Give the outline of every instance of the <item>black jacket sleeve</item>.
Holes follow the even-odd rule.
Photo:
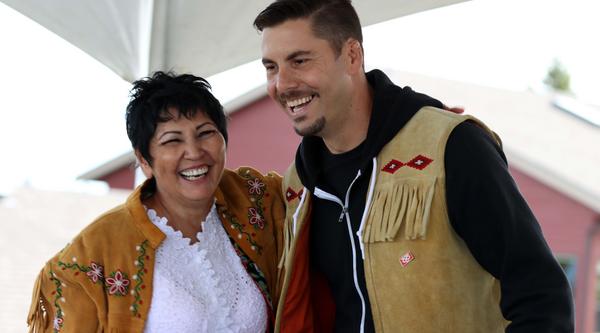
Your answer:
[[[501,282],[501,310],[505,318],[512,322],[505,331],[510,333],[535,332],[555,333],[574,332],[573,304],[571,291],[565,275],[552,254],[544,238],[540,227],[509,173],[506,159],[502,151],[485,131],[470,121],[456,127],[449,137],[445,153],[446,189],[448,211],[451,224],[457,233],[464,241],[479,264]]]

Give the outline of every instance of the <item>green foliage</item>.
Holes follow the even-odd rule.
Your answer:
[[[566,69],[559,61],[555,59],[552,65],[548,70],[544,83],[552,88],[557,91],[568,92],[570,91],[570,77]]]

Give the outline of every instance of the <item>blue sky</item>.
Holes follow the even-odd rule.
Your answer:
[[[125,133],[124,114],[129,84],[98,62],[45,29],[0,3],[0,42],[2,46],[0,61],[4,66],[0,85],[3,105],[0,109],[0,156],[0,194],[6,195],[23,184],[50,189],[80,189],[74,180],[77,176],[127,151],[130,147]],[[600,48],[597,41],[600,23],[596,16],[600,11],[600,2],[580,0],[475,0],[393,20],[364,29],[367,68],[395,69],[514,90],[542,90],[542,80],[553,59],[560,59],[571,75],[573,90],[581,100],[600,104],[597,80],[600,75]],[[255,62],[240,69],[211,78],[215,94],[223,103],[264,81],[264,74],[259,63]],[[94,185],[99,190],[105,189],[100,185]]]

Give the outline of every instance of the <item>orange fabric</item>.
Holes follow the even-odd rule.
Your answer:
[[[310,223],[308,223],[300,232],[295,253],[294,267],[292,269],[288,290],[284,305],[281,322],[280,333],[287,333],[315,332],[314,321],[314,315],[311,303],[311,288],[310,279],[308,279],[310,267],[309,256],[309,235]]]
[[[280,331],[282,333],[297,333],[312,332],[323,333],[332,332],[334,327],[335,311],[335,306],[328,283],[323,275],[311,269],[309,257],[310,250],[309,247],[310,221],[300,232],[296,249],[296,256],[292,270],[283,312],[282,317]]]
[[[322,333],[333,332],[335,321],[335,312],[336,306],[328,283],[324,275],[313,270],[311,276],[311,292],[315,323],[316,332]]]

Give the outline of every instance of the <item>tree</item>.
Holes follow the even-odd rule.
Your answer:
[[[544,83],[549,86],[553,89],[557,91],[566,92],[570,92],[570,77],[565,67],[555,58],[552,65],[548,70]]]

